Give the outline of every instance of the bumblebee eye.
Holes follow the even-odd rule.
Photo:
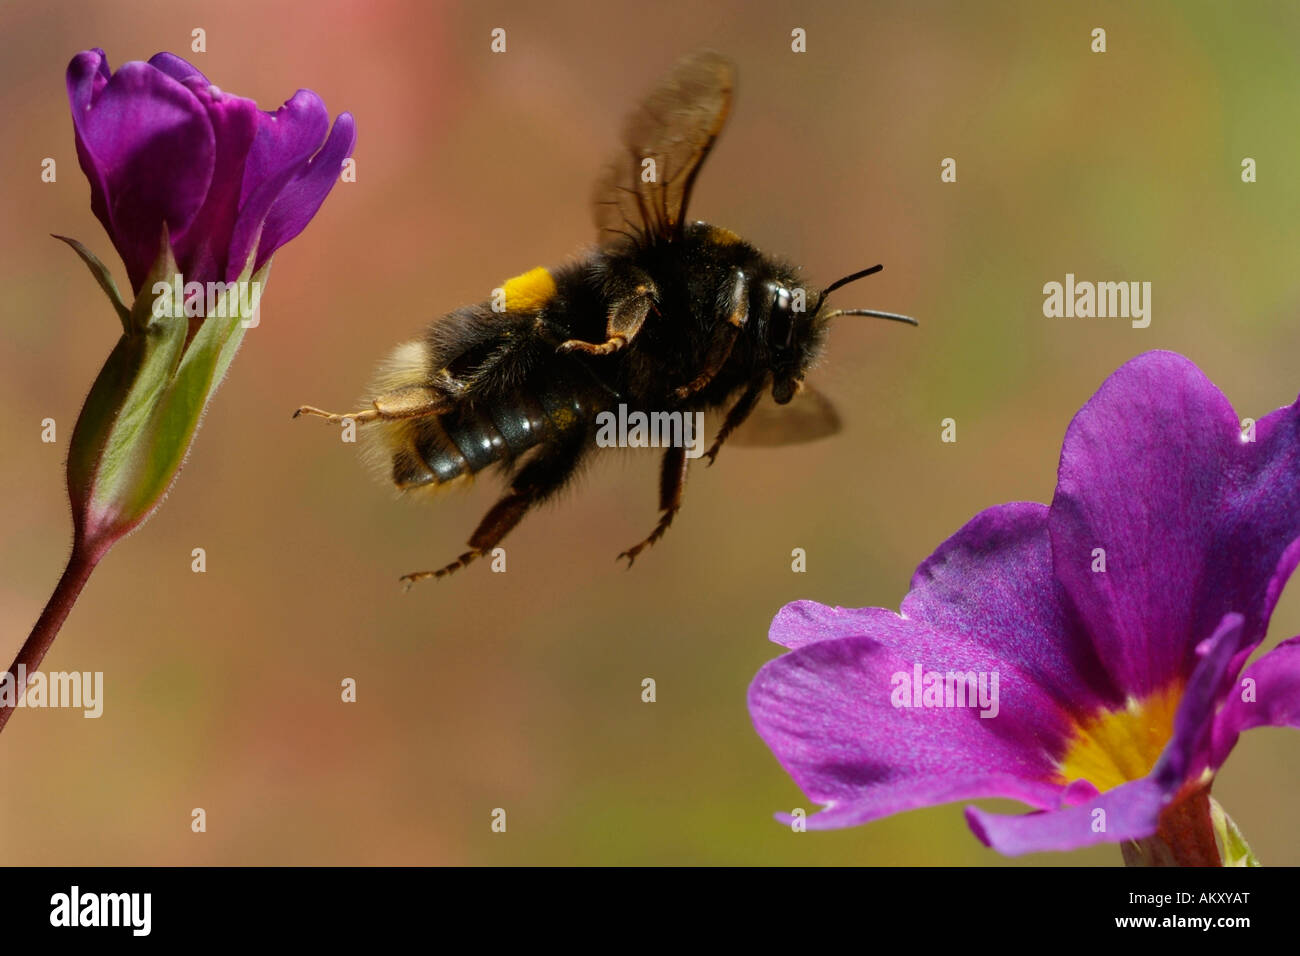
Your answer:
[[[788,347],[792,341],[793,331],[793,316],[791,310],[791,294],[787,288],[771,284],[772,300],[769,314],[768,331],[768,341],[771,346],[781,348]]]

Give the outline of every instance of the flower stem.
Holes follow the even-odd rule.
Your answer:
[[[1143,840],[1125,842],[1121,847],[1126,866],[1222,866],[1222,860],[1217,846],[1211,812],[1209,787],[1205,786],[1182,794],[1162,812],[1157,833]]]
[[[14,710],[25,694],[27,680],[36,672],[103,554],[101,550],[84,548],[80,541],[74,547],[66,568],[30,635],[19,651],[9,669],[15,683],[19,680],[19,666],[24,665],[26,679],[20,684],[16,684],[13,704],[6,706],[0,705],[0,732],[5,727]]]

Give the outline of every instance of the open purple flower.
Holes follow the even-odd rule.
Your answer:
[[[1208,788],[1242,730],[1259,725],[1300,726],[1300,637],[1286,642],[1241,671],[1262,637],[1285,582],[1300,560],[1300,401],[1244,428],[1223,394],[1185,357],[1150,351],[1117,370],[1075,417],[1065,436],[1053,504],[1012,503],[979,513],[918,568],[898,614],[882,608],[842,609],[803,600],[784,607],[772,623],[771,638],[791,651],[763,666],[750,687],[749,706],[756,729],[807,796],[827,807],[807,821],[815,829],[852,826],[915,807],[974,798],[1015,798],[1040,812],[1010,817],[967,807],[967,821],[980,840],[1006,854],[1070,849],[1099,842],[1139,841],[1146,852],[1170,851],[1175,862],[1216,862]]]
[[[164,222],[169,233],[177,266],[188,281],[232,281],[246,271],[257,272],[277,249],[305,228],[338,178],[341,162],[351,154],[356,135],[351,114],[341,113],[330,131],[327,108],[316,93],[301,89],[274,113],[260,111],[254,101],[223,92],[187,61],[164,51],[147,62],[129,62],[112,74],[102,49],[79,53],[68,66],[67,82],[80,164],[91,184],[93,209],[126,264],[133,290],[138,291],[158,256]]]

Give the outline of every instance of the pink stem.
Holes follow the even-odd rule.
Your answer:
[[[1222,862],[1216,842],[1209,801],[1209,785],[1186,789],[1162,812],[1157,833],[1145,840],[1125,842],[1120,848],[1127,866],[1189,866],[1204,867],[1221,866]]]
[[[25,666],[25,679],[36,672],[103,554],[103,550],[86,548],[79,541],[74,548],[65,570],[29,637],[21,648],[9,669],[16,683],[19,678],[19,665]],[[12,705],[0,705],[0,732],[4,728],[17,704],[25,695],[27,679],[17,686]]]

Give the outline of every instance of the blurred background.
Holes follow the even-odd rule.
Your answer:
[[[751,729],[744,692],[756,669],[779,652],[766,638],[771,615],[789,599],[897,607],[916,565],[979,509],[1013,499],[1051,500],[1061,439],[1072,415],[1115,367],[1147,348],[1176,349],[1196,361],[1247,417],[1293,402],[1300,387],[1299,232],[1300,9],[1291,4],[1050,4],[690,2],[407,3],[105,2],[11,0],[0,6],[0,274],[5,323],[0,342],[0,536],[0,658],[12,659],[60,574],[71,541],[63,457],[83,396],[119,334],[116,319],[84,267],[48,233],[77,236],[124,274],[89,206],[89,189],[77,166],[62,77],[74,52],[101,45],[114,66],[167,49],[191,59],[217,84],[272,109],[303,85],[358,119],[357,183],[338,185],[306,232],[277,255],[261,316],[208,413],[186,468],[161,511],[101,564],[46,661],[46,668],[105,672],[105,715],[23,710],[0,738],[0,862],[11,864],[1119,864],[1117,847],[1007,861],[978,844],[953,804],[851,830],[793,835],[771,813],[809,804]],[[840,304],[911,312],[922,327],[842,320],[815,379],[847,419],[838,438],[794,449],[726,449],[713,469],[696,468],[677,525],[630,573],[613,559],[654,525],[655,451],[608,453],[560,503],[532,516],[507,540],[509,573],[480,567],[403,595],[397,575],[450,561],[499,490],[492,480],[435,504],[395,500],[326,425],[289,419],[299,403],[350,408],[382,354],[438,316],[537,264],[557,264],[592,240],[589,187],[628,110],[682,53],[708,45],[739,65],[737,109],[696,189],[692,212],[802,264],[816,284],[882,260],[885,273],[841,293]],[[1245,734],[1214,788],[1266,864],[1300,864],[1300,734],[1266,728]],[[1082,279],[1151,281],[1153,323],[1044,318],[1042,286],[1070,272]],[[1293,584],[1275,614],[1266,648],[1300,631],[1300,586]],[[43,417],[57,419],[58,445],[38,440]],[[489,53],[493,27],[507,29],[508,53]],[[790,573],[791,548],[807,549],[807,574]],[[940,420],[957,419],[958,442],[940,443]],[[789,52],[792,28],[807,30],[807,54]],[[508,810],[508,834],[490,832],[494,807]],[[40,182],[42,158],[57,159],[58,183]],[[942,158],[957,159],[958,182],[940,183]],[[1089,52],[1096,26],[1107,29],[1108,53]],[[1242,158],[1258,161],[1258,183],[1241,182]],[[190,832],[192,808],[207,810],[207,833]],[[358,703],[339,702],[345,677],[357,680]],[[193,28],[206,29],[207,53],[189,52]],[[190,572],[194,547],[207,549],[207,573]],[[642,678],[657,680],[657,703],[641,702]]]

